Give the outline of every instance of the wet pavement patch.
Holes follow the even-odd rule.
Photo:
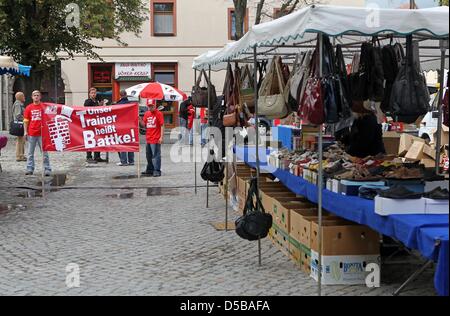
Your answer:
[[[179,195],[179,193],[177,190],[169,188],[153,187],[155,188],[148,188],[147,191],[147,196],[168,196]]]
[[[117,176],[113,177],[113,180],[127,180],[136,179],[139,177],[136,175],[120,175],[122,176]]]
[[[44,182],[46,186],[56,187],[60,187],[65,185],[67,181],[67,175],[65,174],[57,174],[50,177],[44,178]],[[42,180],[37,182],[37,186],[42,186]]]
[[[121,199],[130,199],[134,198],[134,193],[132,192],[126,192],[128,193],[123,193],[113,194],[107,195],[108,198]]]

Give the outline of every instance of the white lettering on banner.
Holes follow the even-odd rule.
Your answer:
[[[96,138],[94,131],[83,131],[83,136],[86,150],[87,149],[106,147],[120,145],[128,144],[136,142],[135,134],[134,130],[130,130],[130,134],[120,135],[116,133],[100,138]]]
[[[88,119],[85,117],[86,113],[85,111],[81,111],[76,113],[80,118],[82,128],[99,126],[100,125],[104,125],[113,124],[117,122],[117,115],[107,116],[103,117],[99,116],[97,116],[94,118]],[[88,110],[88,114],[93,115],[97,114],[95,113],[90,114]]]

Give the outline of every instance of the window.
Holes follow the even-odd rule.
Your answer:
[[[175,0],[152,0],[151,4],[152,6],[151,10],[152,12],[152,36],[176,36],[176,4]]]
[[[89,87],[87,88],[94,87],[98,89],[97,99],[102,100],[107,99],[111,105],[113,101],[113,81],[114,65],[110,64],[89,64]]]
[[[282,15],[281,8],[275,8],[274,11],[273,15],[273,19],[275,20],[281,17],[282,17]]]
[[[229,40],[237,40],[236,32],[237,28],[236,23],[236,19],[235,10],[233,9],[229,9],[228,12],[228,22],[229,28],[228,32],[229,34],[228,36]],[[249,31],[248,30],[249,26],[248,19],[248,9],[244,20],[244,26],[243,34],[244,34]]]

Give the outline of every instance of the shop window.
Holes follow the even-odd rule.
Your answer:
[[[236,20],[235,10],[233,9],[229,9],[228,12],[228,39],[231,40],[236,40],[238,39],[236,33],[237,29]],[[243,31],[242,33],[244,34],[248,32],[249,25],[248,18],[248,9],[244,20]]]
[[[97,88],[98,93],[97,98],[99,100],[108,100],[108,104],[112,104],[114,100],[113,93],[113,64],[89,64],[90,70],[89,87],[93,87]]]
[[[177,64],[153,64],[152,69],[152,77],[154,81],[169,85],[177,88],[178,83],[177,74]],[[176,127],[177,123],[178,109],[178,103],[174,102],[169,102],[165,101],[163,102],[159,102],[159,105],[163,105],[164,109],[163,111],[165,123],[168,128]]]
[[[176,4],[175,0],[152,0],[151,4],[152,34],[154,36],[176,36]]]

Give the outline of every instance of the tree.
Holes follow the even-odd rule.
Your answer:
[[[244,26],[247,9],[247,0],[233,0],[235,9],[234,13],[235,17],[236,35],[236,39],[238,40],[243,37],[244,33]]]
[[[20,78],[23,82],[24,91],[28,97],[33,89],[40,89],[43,73],[55,62],[58,53],[65,53],[71,58],[76,54],[83,54],[91,58],[99,58],[92,41],[96,38],[103,40],[107,38],[116,39],[120,44],[125,45],[120,39],[120,35],[124,32],[132,32],[138,35],[141,31],[142,22],[145,18],[146,8],[141,0],[0,0],[0,45],[1,53],[9,55],[19,62],[33,67],[30,78]]]

